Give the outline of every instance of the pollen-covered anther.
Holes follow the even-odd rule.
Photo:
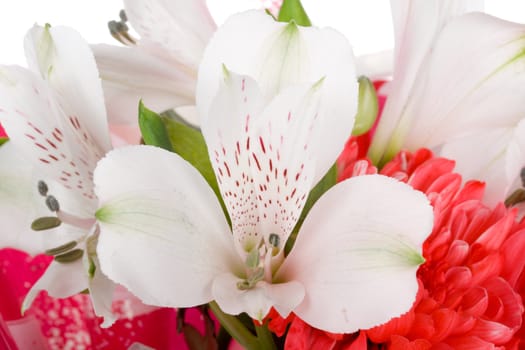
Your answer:
[[[45,196],[47,196],[48,191],[48,187],[46,183],[44,181],[40,180],[39,180],[37,184],[38,191],[40,195]]]
[[[49,195],[48,194],[45,201],[46,205],[50,211],[55,212],[59,211],[60,210],[60,206],[58,201],[55,196]]]
[[[271,233],[268,238],[268,242],[270,243],[272,250],[272,256],[274,256],[279,252],[280,242],[280,236],[274,233]]]
[[[54,256],[54,260],[60,263],[70,263],[76,261],[82,257],[84,253],[85,252],[81,249],[75,249],[62,254]]]
[[[59,218],[55,217],[41,217],[34,220],[31,225],[31,228],[36,231],[40,231],[47,230],[60,226],[62,222]]]
[[[525,189],[521,188],[519,188],[514,191],[510,196],[505,199],[504,203],[506,207],[510,207],[523,202],[525,201]]]
[[[75,241],[71,241],[67,243],[66,243],[55,248],[49,249],[44,252],[47,255],[52,255],[52,256],[64,254],[77,246],[77,242]]]

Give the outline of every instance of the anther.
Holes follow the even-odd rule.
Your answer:
[[[128,20],[125,10],[122,9],[119,13],[119,16],[122,22],[127,22]]]
[[[519,188],[514,191],[509,197],[508,196],[504,202],[504,203],[506,207],[510,207],[525,201],[525,189],[521,188]]]
[[[67,252],[72,249],[76,247],[77,243],[76,241],[71,241],[55,248],[49,249],[44,252],[46,255],[50,255],[54,256],[56,255],[60,255]]]
[[[108,28],[111,34],[114,38],[120,42],[125,45],[132,45],[136,44],[136,40],[128,33],[129,29],[127,23],[127,17],[124,10],[119,12],[120,21],[115,21],[113,20],[108,22]]]
[[[60,226],[62,222],[59,218],[55,217],[42,217],[33,221],[31,225],[31,228],[36,231],[41,231],[51,229]]]
[[[48,191],[48,187],[46,183],[44,181],[40,180],[37,185],[39,194],[43,196],[47,196]]]
[[[45,202],[50,211],[55,212],[59,211],[60,207],[58,200],[54,197],[54,196],[51,195],[47,196]]]
[[[68,252],[54,257],[54,260],[60,263],[70,263],[76,261],[82,257],[84,253],[82,249],[75,249]]]
[[[274,248],[278,248],[280,244],[280,236],[274,233],[271,233],[269,236],[268,240],[269,242]]]

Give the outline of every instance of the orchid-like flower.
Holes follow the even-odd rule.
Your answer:
[[[523,120],[525,113],[525,56],[523,52],[525,45],[525,26],[501,20],[482,13],[462,14],[468,10],[481,7],[478,1],[446,1],[406,0],[392,2],[396,37],[396,59],[394,75],[389,96],[373,141],[369,155],[377,163],[383,164],[401,149],[415,150],[421,147],[433,148],[446,157],[455,160],[457,169],[466,179],[473,178],[487,181],[485,200],[493,203],[504,199],[519,179],[520,170],[525,163],[525,127]]]
[[[53,255],[54,259],[44,274],[30,290],[23,304],[23,309],[27,309],[40,290],[46,289],[51,296],[66,297],[89,289],[96,313],[105,317],[105,325],[112,324],[113,318],[110,309],[114,285],[101,271],[96,254],[96,248],[99,232],[94,214],[98,203],[93,190],[93,173],[96,163],[111,147],[102,90],[94,58],[87,43],[73,30],[59,27],[55,28],[35,26],[26,36],[25,47],[30,70],[16,66],[0,66],[0,120],[11,140],[2,147],[2,167],[18,169],[19,155],[25,157],[27,167],[32,167],[34,176],[19,178],[25,184],[31,182],[34,190],[42,196],[41,203],[49,207],[47,216],[39,218],[34,217],[33,228],[44,232],[32,232],[45,242],[48,254]],[[13,230],[27,231],[27,222],[14,217],[1,219]],[[24,186],[19,192],[26,194]],[[25,240],[32,239],[26,233]],[[25,198],[32,196],[30,190]],[[9,185],[14,185],[12,176]]]
[[[413,302],[418,288],[415,273],[421,261],[421,244],[432,229],[432,210],[425,196],[404,184],[379,175],[357,177],[336,185],[321,197],[307,215],[289,255],[285,254],[285,245],[298,221],[309,192],[334,162],[351,132],[357,103],[357,87],[352,52],[345,38],[333,30],[300,27],[293,23],[278,23],[263,12],[251,11],[231,17],[216,33],[206,50],[199,72],[197,103],[204,135],[231,227],[214,193],[198,171],[176,154],[151,146],[133,146],[112,151],[100,161],[95,172],[95,191],[101,203],[97,216],[101,229],[97,253],[104,273],[125,286],[146,303],[159,306],[188,307],[215,301],[225,313],[233,314],[246,313],[261,321],[273,306],[284,317],[292,311],[311,325],[333,332],[350,332],[380,324],[408,310]]]

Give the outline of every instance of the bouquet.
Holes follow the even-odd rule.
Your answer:
[[[298,0],[269,3],[267,9],[234,14],[218,29],[203,1],[127,0],[119,21],[109,22],[110,33],[125,46],[89,45],[72,28],[34,25],[24,40],[28,67],[0,66],[0,122],[3,126],[0,153],[0,245],[2,293],[0,331],[6,349],[228,349],[519,349],[524,347],[525,247],[525,170],[525,26],[483,14],[477,1],[392,1],[396,43],[392,76],[385,80],[375,74],[383,69],[353,54],[349,41],[335,29],[315,27],[315,13],[308,14]],[[129,22],[140,36],[130,32]]]

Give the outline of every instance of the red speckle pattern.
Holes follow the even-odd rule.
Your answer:
[[[249,249],[273,232],[284,238],[292,231],[303,207],[309,190],[313,169],[305,169],[305,163],[310,159],[307,144],[295,145],[296,140],[285,139],[283,135],[297,124],[300,117],[289,110],[282,117],[283,127],[273,127],[271,119],[262,121],[260,116],[250,114],[248,107],[248,111],[239,118],[242,122],[236,133],[221,129],[216,130],[218,136],[215,143],[208,144],[212,161],[223,198],[231,218],[233,231],[241,246]],[[251,81],[241,78],[236,82],[239,104],[244,105],[250,104],[250,93],[253,89]],[[230,124],[224,127],[231,128]]]
[[[93,171],[97,162],[105,153],[102,148],[89,133],[77,116],[73,115],[66,116],[50,90],[43,85],[39,86],[33,81],[33,89],[25,91],[24,99],[34,101],[32,105],[25,105],[19,104],[11,107],[5,106],[0,111],[0,115],[11,135],[12,141],[23,151],[26,158],[34,163],[44,175],[54,178],[67,188],[78,194],[88,201],[92,201],[95,197],[93,190]]]

